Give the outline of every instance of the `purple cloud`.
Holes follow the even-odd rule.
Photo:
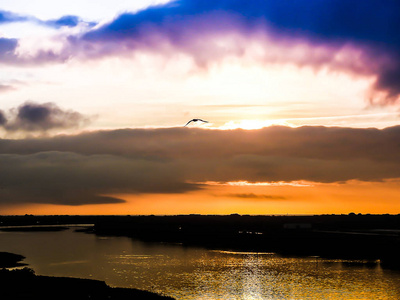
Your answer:
[[[81,41],[94,44],[104,44],[105,48],[98,48],[101,55],[139,49],[167,52],[172,55],[177,51],[192,56],[198,64],[203,66],[228,55],[243,55],[246,51],[246,43],[253,39],[263,40],[264,61],[291,61],[300,65],[310,65],[316,67],[328,66],[332,69],[337,69],[364,75],[377,75],[375,90],[386,94],[379,101],[384,104],[397,102],[400,91],[400,40],[397,30],[400,24],[400,4],[395,1],[387,1],[384,6],[380,1],[370,0],[359,2],[340,0],[280,1],[266,0],[241,1],[237,0],[224,1],[183,0],[149,8],[136,13],[124,13],[111,22],[84,35]],[[287,53],[282,56],[270,54],[271,43],[287,49]],[[297,45],[307,45],[306,49],[302,49],[303,53],[291,53],[290,49]],[[228,46],[224,41],[226,37],[232,37]]]
[[[400,37],[397,32],[400,25],[400,2],[392,0],[382,1],[374,0],[357,1],[339,0],[280,1],[270,0],[253,0],[249,1],[235,0],[208,1],[202,0],[180,0],[157,6],[153,6],[135,13],[124,13],[107,24],[93,29],[82,35],[69,36],[62,52],[44,51],[29,59],[4,54],[7,48],[8,53],[13,53],[17,42],[13,40],[0,41],[0,61],[16,63],[34,63],[61,62],[75,56],[85,59],[97,58],[106,55],[128,55],[138,50],[151,51],[169,56],[181,53],[192,57],[198,66],[205,67],[228,56],[251,56],[251,45],[257,45],[257,59],[265,63],[289,63],[317,68],[327,68],[376,78],[373,88],[375,92],[370,101],[382,104],[393,104],[399,102],[400,88]],[[43,22],[51,26],[76,26],[80,18],[73,16],[66,16],[60,19]]]
[[[0,59],[1,61],[6,60],[10,58],[13,58],[15,54],[14,53],[18,43],[18,39],[0,38]]]
[[[39,65],[49,63],[61,63],[66,61],[71,56],[73,52],[67,43],[62,51],[40,50],[34,55],[25,56],[17,53],[16,51],[19,44],[19,40],[14,38],[0,38],[0,63],[4,64],[27,65]],[[10,23],[27,22],[57,29],[64,26],[69,27],[75,27],[82,23],[86,24],[88,27],[92,27],[97,24],[93,22],[86,22],[76,16],[64,16],[57,19],[44,21],[32,16],[22,15],[0,10],[0,24]]]

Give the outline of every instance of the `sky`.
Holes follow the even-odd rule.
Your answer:
[[[299,0],[179,0],[94,1],[2,0],[0,8],[0,214],[156,214],[295,214],[400,213],[400,34],[400,5],[399,1]],[[184,126],[192,118],[202,118],[209,123],[193,122]]]

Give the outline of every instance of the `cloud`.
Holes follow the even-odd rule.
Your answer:
[[[57,44],[60,49],[54,49],[48,48],[48,43],[44,42],[45,37],[35,46],[35,50],[31,49],[27,50],[23,49],[25,39],[11,38],[0,37],[0,63],[4,64],[26,66],[47,64],[50,63],[63,63],[73,56],[76,51],[72,51],[69,46],[66,35],[62,30],[52,36],[47,38],[51,40],[51,44]],[[57,19],[47,20],[42,20],[30,15],[21,15],[6,11],[0,10],[0,25],[15,23],[24,23],[28,26],[37,25],[45,27],[49,27],[58,30],[65,27],[72,28],[78,27],[78,30],[74,33],[86,30],[98,24],[94,22],[86,22],[77,16],[69,15],[63,16]],[[29,40],[34,34],[31,36],[27,37],[29,45]]]
[[[87,22],[83,21],[80,17],[72,15],[66,15],[61,17],[57,19],[46,20],[42,20],[30,15],[22,15],[7,11],[0,10],[0,24],[12,23],[19,22],[28,22],[35,23],[40,25],[45,26],[56,28],[64,27],[75,27],[82,23],[84,23],[92,27],[97,24],[93,22]]]
[[[0,60],[14,59],[15,54],[14,52],[16,48],[17,47],[18,41],[17,39],[1,38],[0,39]]]
[[[4,126],[7,122],[6,116],[5,115],[3,111],[1,109],[0,111],[0,126]]]
[[[73,27],[77,26],[79,24],[80,20],[77,16],[73,16],[69,15],[71,16],[64,16],[58,19],[54,20],[49,20],[44,22],[46,25],[54,27],[63,27],[61,26]]]
[[[3,63],[26,64],[62,63],[72,58],[93,59],[109,55],[128,56],[140,51],[152,52],[163,55],[167,58],[182,54],[191,57],[198,67],[204,68],[233,56],[250,59],[258,63],[294,64],[302,67],[309,66],[318,70],[323,68],[377,79],[371,88],[370,103],[389,104],[397,103],[400,95],[400,39],[397,32],[400,18],[400,4],[395,1],[389,1],[383,5],[377,0],[366,0],[357,3],[345,0],[325,1],[316,0],[296,1],[254,0],[250,1],[228,0],[211,1],[195,0],[182,0],[154,6],[133,13],[125,12],[110,22],[102,25],[82,21],[78,16],[64,16],[59,19],[46,21],[36,20],[43,25],[58,28],[64,26],[73,27],[86,23],[86,32],[57,37],[63,45],[61,50],[53,51],[44,49],[33,55],[16,55],[16,40],[0,40],[0,59]],[[26,18],[2,11],[3,22],[17,21]],[[8,43],[8,55],[2,57],[2,43]]]
[[[228,194],[223,196],[225,196],[244,199],[249,199],[268,200],[284,200],[288,198],[283,196],[269,195],[262,194],[246,193],[241,193],[237,194]]]
[[[22,16],[8,11],[4,11],[0,10],[0,24],[4,23],[21,22],[28,21],[30,18],[26,16]]]
[[[28,54],[30,55],[25,56],[18,52],[19,51],[20,41],[19,39],[11,38],[4,38],[0,37],[0,64],[15,65],[23,66],[26,65],[37,65],[49,63],[53,62],[63,62],[67,60],[69,54],[61,52],[57,53],[56,51],[39,49],[35,55]]]
[[[0,124],[8,131],[41,131],[41,132],[53,129],[76,128],[86,124],[90,121],[88,118],[77,112],[69,110],[63,110],[53,103],[46,103],[40,104],[32,102],[27,102],[14,109],[11,110],[9,120],[7,123]]]
[[[61,17],[57,19],[51,20],[42,21],[38,20],[39,24],[55,28],[66,27],[75,27],[83,23],[84,24],[90,27],[94,27],[97,23],[93,22],[86,22],[77,16],[71,15],[67,15]]]
[[[383,6],[378,0],[369,0],[355,3],[344,0],[328,1],[313,0],[307,1],[266,1],[262,0],[244,1],[209,1],[181,0],[153,7],[134,13],[124,13],[111,22],[87,33],[80,41],[98,45],[93,47],[102,55],[119,52],[141,49],[166,53],[172,55],[178,51],[192,56],[199,65],[206,65],[211,61],[219,60],[231,55],[242,56],[249,52],[248,44],[257,44],[257,58],[269,62],[291,62],[302,66],[327,67],[334,70],[340,70],[362,75],[377,76],[374,89],[384,94],[380,101],[385,104],[395,102],[399,96],[400,42],[397,32],[400,16],[400,5],[393,0]]]
[[[5,92],[7,92],[15,89],[14,86],[6,84],[0,84],[0,93]]]
[[[60,203],[72,205],[118,201],[109,195],[132,193],[183,193],[207,187],[204,182],[228,182],[237,181],[260,182],[290,182],[303,180],[312,182],[329,183],[345,182],[350,180],[369,181],[382,181],[392,178],[400,178],[400,126],[383,129],[365,129],[310,127],[293,128],[276,126],[257,130],[212,130],[181,128],[147,129],[125,129],[109,131],[97,131],[71,135],[13,140],[0,139],[0,164],[2,168],[3,186],[1,199],[11,199],[5,201],[47,203]],[[253,196],[242,194],[241,198]]]
[[[0,203],[46,203],[70,205],[98,204],[103,203],[119,203],[124,201],[114,197],[106,196],[106,194],[117,193],[161,193],[182,192],[199,189],[196,184],[185,183],[180,176],[180,169],[174,169],[167,163],[156,163],[139,159],[130,159],[108,155],[93,155],[89,156],[66,152],[42,152],[37,154],[25,155],[6,154],[0,155],[0,163],[2,167],[0,198]]]
[[[0,140],[0,153],[16,153],[20,154],[35,153],[45,151],[65,151],[79,153],[87,155],[98,154],[108,154],[156,160],[185,159],[229,159],[248,156],[273,157],[339,161],[349,161],[362,159],[379,162],[400,162],[399,150],[400,126],[396,126],[383,129],[367,128],[363,129],[357,128],[306,126],[295,128],[280,126],[272,126],[256,130],[207,130],[192,128],[126,129],[97,131],[71,136],[58,136],[50,138],[32,139],[26,139],[17,141],[9,140]]]

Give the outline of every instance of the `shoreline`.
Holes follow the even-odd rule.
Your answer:
[[[51,299],[113,299],[117,300],[121,299],[154,300],[173,300],[174,298],[167,296],[160,295],[155,293],[132,288],[121,288],[108,286],[104,281],[88,279],[65,277],[59,277],[36,275],[34,271],[21,262],[25,257],[21,255],[8,252],[0,252],[0,281],[2,284],[1,299]],[[14,268],[24,267],[25,268],[13,269]]]
[[[22,263],[20,262],[26,258],[27,257],[25,257],[21,255],[8,252],[0,252],[0,269],[9,268],[13,268],[25,266],[28,264]]]

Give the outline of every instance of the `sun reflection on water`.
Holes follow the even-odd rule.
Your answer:
[[[391,280],[384,280],[384,273],[377,263],[368,263],[361,261],[350,261],[322,259],[317,257],[301,258],[289,258],[281,257],[273,253],[262,253],[198,250],[196,255],[192,256],[196,251],[192,249],[185,253],[181,253],[178,257],[173,255],[129,255],[117,257],[113,263],[128,266],[136,266],[132,269],[119,268],[120,274],[125,276],[127,281],[138,280],[142,288],[172,296],[178,299],[244,299],[248,300],[259,299],[387,299],[396,299],[400,292],[391,285]]]

